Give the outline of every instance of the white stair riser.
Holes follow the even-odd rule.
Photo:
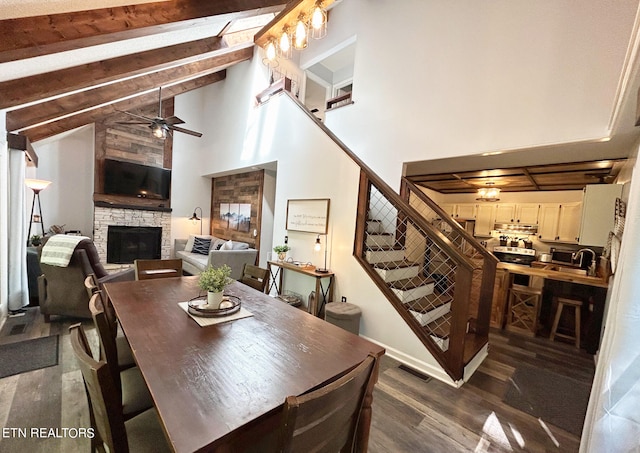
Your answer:
[[[434,287],[434,283],[430,283],[428,284],[407,290],[395,289],[392,288],[392,291],[396,294],[400,301],[404,303],[408,302],[425,297],[433,293]]]
[[[412,266],[408,267],[405,267],[389,269],[376,269],[376,271],[383,279],[386,283],[397,281],[397,280],[408,279],[415,277],[419,274],[420,270],[420,266]]]
[[[367,224],[366,229],[367,233],[381,233],[381,223],[378,221],[367,221]]]
[[[422,313],[410,310],[411,313],[419,323],[423,326],[428,324],[436,319],[441,317],[449,313],[451,305],[451,301],[432,310],[427,313]]]
[[[369,234],[366,239],[366,246],[371,247],[392,247],[395,242],[395,238],[391,235]]]
[[[438,345],[443,352],[448,350],[449,342],[449,338],[442,339],[442,338],[432,335],[431,334],[431,339]]]
[[[383,262],[400,261],[404,260],[404,250],[385,250],[381,251],[366,251],[366,259],[370,264],[374,264]]]

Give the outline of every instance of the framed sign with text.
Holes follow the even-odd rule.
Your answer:
[[[290,199],[287,203],[287,207],[286,230],[315,233],[318,234],[327,234],[328,228],[328,223],[330,199]]]

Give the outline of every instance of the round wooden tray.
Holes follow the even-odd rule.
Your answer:
[[[212,309],[206,308],[207,304],[207,300],[206,298],[189,301],[188,306],[188,312],[194,316],[203,317],[222,317],[231,315],[239,311],[241,307],[241,302],[238,296],[225,295],[221,304],[221,308],[217,309]]]

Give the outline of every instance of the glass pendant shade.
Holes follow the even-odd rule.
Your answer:
[[[499,201],[500,188],[491,187],[489,188],[482,188],[478,189],[477,196],[478,194],[477,200],[482,201]]]
[[[269,41],[265,49],[266,55],[266,59],[270,62],[271,62],[275,61],[276,57],[276,48],[275,43],[272,39],[271,41]]]
[[[285,28],[280,38],[280,46],[279,44],[280,55],[284,58],[291,58],[292,52],[291,40],[289,36],[288,30],[289,29]]]
[[[304,22],[302,18],[299,18],[295,28],[294,41],[294,46],[296,50],[301,50],[305,49],[308,45],[308,25]]]
[[[321,7],[319,2],[314,8],[312,13],[311,20],[311,34],[314,39],[320,39],[327,35],[327,16],[325,11]]]

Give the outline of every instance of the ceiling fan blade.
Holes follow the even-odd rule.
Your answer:
[[[169,125],[169,129],[188,134],[193,136],[200,137],[202,136],[202,133],[197,132],[186,129],[180,127]]]
[[[141,115],[133,113],[126,111],[120,111],[118,112],[124,113],[131,116],[138,118],[144,119],[148,121],[149,122],[154,122],[154,119]]]
[[[164,121],[167,125],[184,124],[185,122],[179,118],[175,116],[172,116],[165,118]]]
[[[147,125],[151,122],[147,121],[143,121],[145,122],[139,121],[141,122],[137,122],[131,121],[133,122],[117,122],[114,124],[132,125]]]

